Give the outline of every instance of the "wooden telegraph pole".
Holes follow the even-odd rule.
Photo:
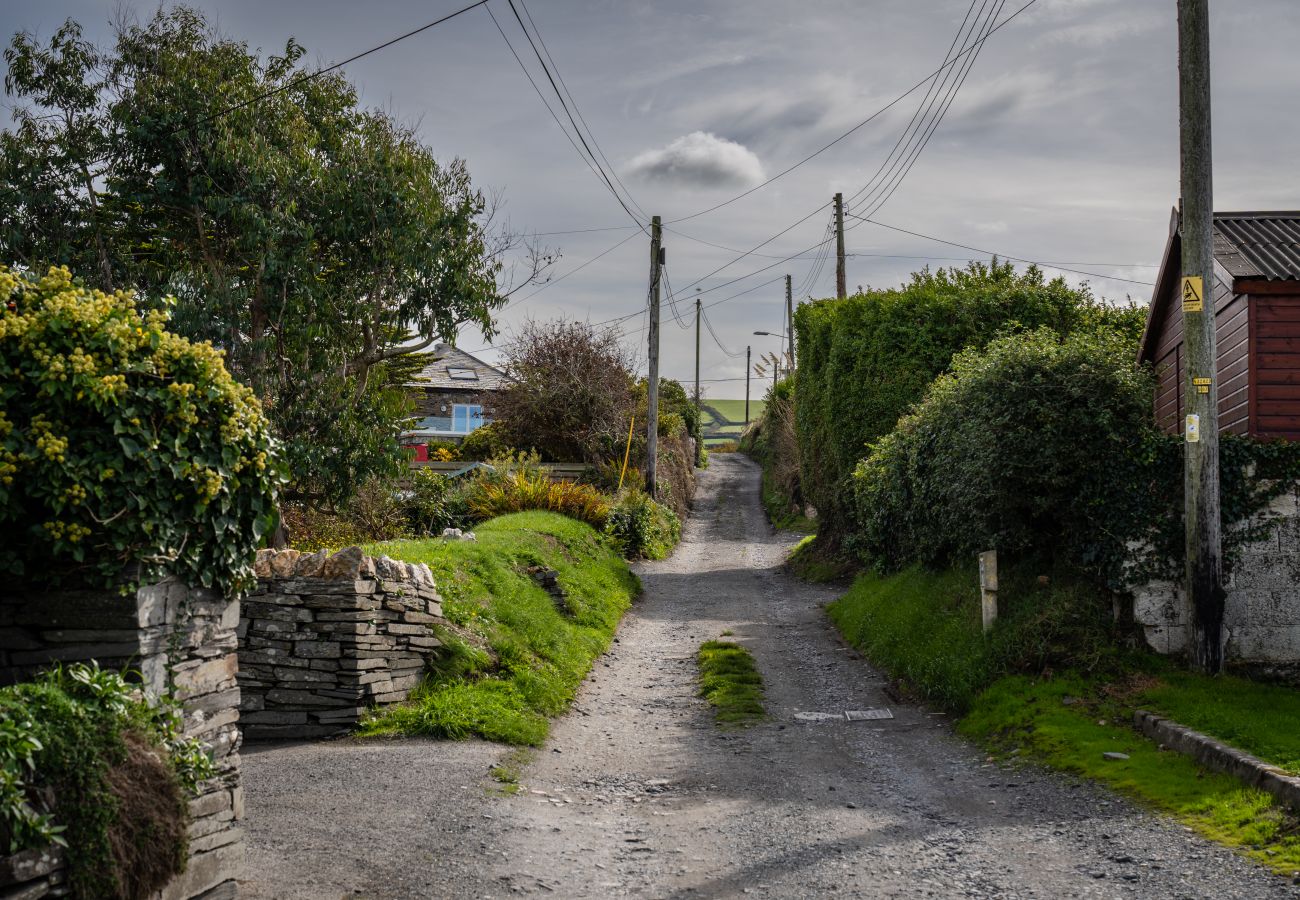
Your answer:
[[[694,464],[697,468],[703,466],[703,442],[701,413],[700,376],[700,338],[701,316],[701,300],[697,296],[696,305],[695,390],[696,433],[695,438],[695,457]]]
[[[659,360],[660,276],[663,259],[661,216],[652,217],[651,230],[650,273],[650,300],[647,434],[646,492],[653,498],[657,497],[657,430],[658,424]]]
[[[843,300],[847,295],[846,284],[846,268],[844,230],[844,214],[842,193],[838,192],[834,196],[834,207],[837,251],[836,286],[836,297]]]
[[[792,281],[791,277],[788,273],[785,278],[786,296],[786,332],[788,340],[788,364],[793,371],[795,355],[793,324]]]
[[[751,355],[752,347],[747,345],[746,352],[746,368],[745,409],[745,423],[747,427],[750,422],[750,386],[751,364]]]
[[[1222,669],[1222,631],[1225,601],[1222,577],[1219,460],[1218,395],[1214,297],[1213,214],[1208,0],[1178,0],[1181,166],[1181,302],[1185,351],[1187,355],[1185,390],[1185,537],[1187,593],[1192,609],[1194,666],[1207,674],[1218,674]]]

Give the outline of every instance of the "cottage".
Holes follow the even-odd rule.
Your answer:
[[[1212,295],[1215,312],[1219,427],[1222,432],[1269,438],[1300,439],[1300,212],[1227,212],[1215,214],[1213,244],[1215,262]],[[1155,364],[1158,380],[1155,413],[1158,424],[1169,433],[1180,433],[1184,416],[1186,363],[1182,337],[1179,213],[1175,210],[1139,353],[1139,360]]]
[[[474,430],[491,422],[495,411],[495,398],[512,383],[511,379],[502,371],[465,352],[447,344],[437,344],[430,354],[431,361],[419,372],[409,386],[414,395],[416,409],[414,425],[405,435],[404,443],[415,450],[417,460],[427,459],[427,443],[434,440],[458,442]]]

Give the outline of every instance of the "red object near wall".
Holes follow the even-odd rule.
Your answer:
[[[414,455],[411,457],[411,461],[418,462],[428,462],[428,444],[414,444],[412,445],[404,445],[403,449],[414,451]]]

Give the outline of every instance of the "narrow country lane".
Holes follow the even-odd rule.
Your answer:
[[[568,714],[522,774],[523,791],[512,797],[495,795],[486,770],[508,751],[482,742],[340,742],[254,748],[245,756],[250,857],[245,894],[254,897],[503,897],[525,894],[559,897],[1020,897],[1263,898],[1296,896],[1291,884],[1099,789],[1032,768],[997,766],[952,734],[943,717],[891,701],[877,672],[839,641],[821,609],[835,591],[802,583],[777,571],[794,538],[773,534],[758,503],[758,468],[743,456],[718,454],[705,474],[683,543],[669,560],[640,567],[645,590]],[[743,731],[720,731],[695,693],[695,650],[726,630],[752,650],[766,682],[771,721]],[[795,713],[890,707],[893,720],[804,722]]]

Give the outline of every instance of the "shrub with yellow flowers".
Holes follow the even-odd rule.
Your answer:
[[[131,292],[106,293],[77,285],[66,268],[52,268],[41,278],[0,266],[0,531],[11,537],[0,543],[0,570],[28,574],[45,584],[127,584],[173,574],[190,584],[236,593],[252,583],[251,560],[264,535],[275,525],[277,490],[283,479],[274,440],[255,396],[226,372],[221,351],[206,343],[194,343],[168,331],[168,309],[139,309]]]

